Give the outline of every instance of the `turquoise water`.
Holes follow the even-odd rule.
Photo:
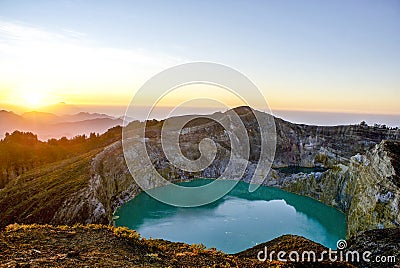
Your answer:
[[[235,253],[272,239],[284,234],[293,234],[300,235],[331,248],[336,249],[337,240],[345,238],[346,230],[345,215],[337,210],[312,199],[287,192],[276,188],[266,187],[260,187],[252,193],[248,192],[249,183],[239,182],[232,191],[219,200],[207,205],[191,208],[180,208],[164,204],[143,193],[126,203],[116,211],[115,215],[120,217],[114,222],[118,226],[124,226],[136,230],[144,237],[160,238],[168,240],[190,243],[201,243],[208,247],[214,247],[228,253]],[[213,180],[199,179],[181,184],[187,186],[197,186],[207,184]]]

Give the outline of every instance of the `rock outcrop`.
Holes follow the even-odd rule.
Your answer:
[[[283,181],[281,187],[286,190],[309,196],[341,210],[346,213],[348,228],[347,232],[349,236],[354,235],[361,231],[380,228],[400,227],[400,193],[398,169],[400,164],[399,160],[400,152],[400,142],[396,141],[389,141],[385,140],[363,155],[359,154],[352,157],[347,165],[339,164],[334,166],[329,170],[323,173],[306,174],[292,175],[290,179]]]
[[[116,207],[120,205],[138,194],[140,190],[138,186],[134,181],[125,164],[122,152],[121,142],[117,141],[106,147],[92,159],[90,169],[90,177],[88,186],[73,194],[66,199],[60,208],[55,214],[51,222],[54,224],[73,224],[77,222],[88,223],[102,223],[107,224],[112,222],[112,215]]]

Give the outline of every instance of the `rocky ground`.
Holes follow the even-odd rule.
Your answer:
[[[359,266],[364,267],[400,267],[400,228],[386,228],[388,229],[372,230],[366,231],[361,233],[347,241],[347,250],[352,251],[356,250],[359,252],[371,251],[371,262],[366,262],[361,260]],[[374,258],[379,255],[378,259]],[[391,258],[394,261],[390,261]],[[383,263],[382,260],[386,260]],[[380,261],[379,263],[376,261]]]
[[[21,225],[13,224],[0,232],[0,267],[7,267],[355,267],[349,263],[339,262],[301,262],[295,263],[291,262],[269,261],[261,262],[257,260],[258,247],[235,255],[228,255],[214,249],[207,249],[201,245],[191,245],[160,240],[149,240],[141,238],[136,232],[128,229],[101,225],[77,225],[73,227],[62,226],[56,227],[48,225]],[[283,246],[282,250],[298,250],[300,253],[305,250],[324,250],[322,246],[304,238],[295,236],[284,236],[265,244],[273,249]]]

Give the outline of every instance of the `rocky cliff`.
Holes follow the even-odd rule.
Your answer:
[[[399,227],[400,223],[400,205],[399,170],[400,142],[396,141],[389,141],[385,140],[363,155],[358,154],[350,158],[350,162],[346,165],[342,164],[335,165],[330,169],[324,173],[302,174],[293,175],[288,179],[284,180],[280,186],[284,189],[304,195],[312,197],[337,208],[346,213],[348,226],[348,236],[354,235],[361,231],[379,228]]]

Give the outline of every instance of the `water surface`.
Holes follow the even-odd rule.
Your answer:
[[[277,188],[265,187],[259,187],[256,191],[249,193],[247,183],[239,182],[233,190],[225,196],[217,201],[204,206],[191,208],[178,208],[159,202],[143,192],[133,199],[125,204],[115,212],[119,218],[114,222],[118,226],[124,226],[136,230],[143,236],[147,238],[157,238],[188,243],[201,243],[208,247],[214,247],[228,253],[235,253],[272,239],[284,234],[293,234],[300,235],[331,248],[335,249],[337,240],[345,238],[346,231],[345,215],[337,210],[310,198],[283,191]],[[200,179],[182,184],[186,186],[194,186],[203,185],[213,180]]]

